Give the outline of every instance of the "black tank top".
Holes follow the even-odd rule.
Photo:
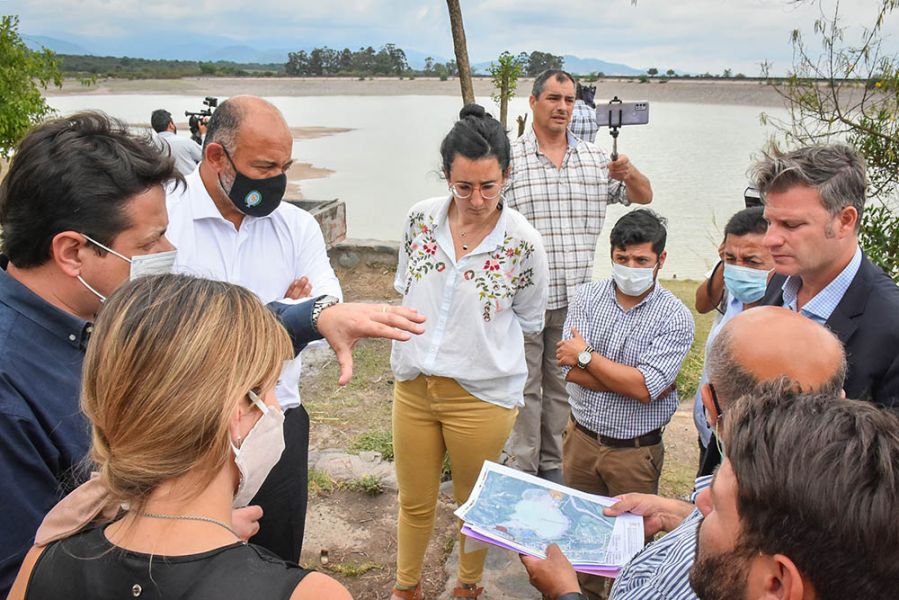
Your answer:
[[[95,527],[49,545],[38,559],[27,587],[26,600],[55,600],[63,598],[102,600],[136,599],[141,600],[245,600],[289,599],[297,585],[310,571],[282,560],[262,547],[237,543],[199,554],[167,557],[133,552],[116,547],[107,540],[101,527]]]

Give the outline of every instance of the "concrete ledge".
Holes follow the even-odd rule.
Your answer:
[[[348,239],[335,245],[329,249],[328,253],[333,265],[348,269],[353,269],[360,265],[396,266],[400,245],[399,241],[390,241],[363,239]]]

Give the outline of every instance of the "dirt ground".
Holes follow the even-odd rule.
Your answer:
[[[394,580],[396,541],[396,494],[390,491],[374,496],[339,486],[310,497],[302,562],[330,574],[340,580],[358,600],[387,599]],[[360,342],[354,353],[354,378],[344,389],[336,385],[337,367],[329,352],[316,352],[308,358],[304,355],[304,373],[301,390],[303,401],[311,417],[310,449],[349,448],[362,432],[390,432],[393,377],[389,364],[390,343],[371,340]],[[696,435],[691,416],[692,392],[683,390],[681,405],[665,432],[666,455],[660,491],[665,495],[682,496],[691,488],[697,462]],[[435,530],[425,561],[423,584],[426,597],[435,598],[446,587],[445,561],[452,549],[455,537],[452,513],[456,505],[443,496],[438,506]],[[392,288],[393,270],[385,267],[364,265],[350,271],[337,269],[347,301],[399,302],[399,297]],[[696,282],[671,281],[664,284],[683,298],[692,296]],[[706,319],[700,318],[698,336],[703,343],[707,332]],[[323,550],[327,555],[326,563],[322,561]]]
[[[279,77],[275,78],[248,77],[240,78],[195,78],[152,80],[107,79],[85,87],[75,80],[66,80],[62,89],[49,89],[46,95],[93,94],[169,94],[226,97],[241,94],[254,94],[266,97],[291,96],[350,96],[439,95],[458,96],[460,91],[458,78],[441,81],[435,77],[399,78],[380,77],[364,79],[340,77],[312,78]],[[765,106],[783,106],[783,101],[774,88],[761,81],[749,80],[711,80],[671,79],[664,82],[662,77],[646,83],[639,83],[636,77],[629,79],[601,79],[596,82],[598,99],[608,99],[614,96],[652,101]],[[494,91],[490,78],[476,77],[473,81],[475,96],[488,98]],[[521,78],[518,83],[516,95],[523,98],[529,95],[533,82],[532,78]]]

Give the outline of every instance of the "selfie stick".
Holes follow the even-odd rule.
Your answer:
[[[608,120],[610,129],[610,134],[613,139],[611,158],[612,162],[618,159],[617,145],[617,140],[623,117],[621,108],[617,112],[617,122],[614,117],[616,111],[611,108],[611,104],[621,104],[622,101],[616,95],[609,103],[609,116]]]

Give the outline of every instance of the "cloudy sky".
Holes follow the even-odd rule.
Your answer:
[[[791,68],[790,32],[798,27],[812,39],[811,25],[820,14],[817,1],[796,4],[787,0],[640,0],[633,6],[630,0],[570,0],[564,3],[547,0],[461,0],[472,63],[490,61],[505,49],[513,52],[539,50],[623,63],[639,68],[649,67],[718,73],[727,68],[750,75],[759,75],[759,63],[767,59],[780,74]],[[215,44],[243,44],[265,49],[294,49],[322,45],[339,48],[394,43],[408,50],[452,58],[452,41],[445,1],[441,0],[0,0],[0,12],[20,15],[20,33],[94,44],[97,48],[138,55],[141,49],[195,40]],[[877,0],[843,0],[848,24],[870,23]],[[888,21],[888,32],[899,34],[899,12]],[[835,0],[821,0],[828,8]]]

